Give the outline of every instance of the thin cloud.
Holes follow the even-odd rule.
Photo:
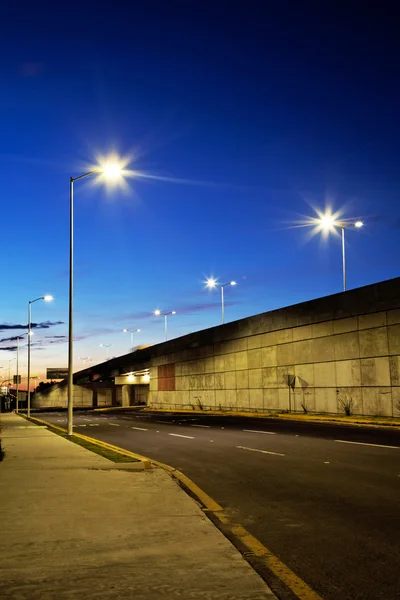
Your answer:
[[[203,311],[219,309],[221,306],[221,301],[214,301],[207,303],[191,304],[183,305],[177,310],[177,314],[183,314],[187,315]],[[239,300],[226,300],[224,303],[226,307],[233,306],[241,304]]]
[[[65,323],[62,321],[57,321],[53,322],[49,321],[38,323],[31,323],[31,329],[47,329],[54,326],[58,325],[62,325]],[[17,330],[28,330],[28,324],[14,324],[4,323],[0,325],[0,331]]]

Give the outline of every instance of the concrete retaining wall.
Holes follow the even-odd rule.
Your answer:
[[[283,328],[274,319],[274,312],[253,317],[252,329],[258,333],[243,336],[250,324],[235,328],[236,337],[153,358],[151,370],[149,404],[158,408],[168,407],[264,411],[287,410],[342,414],[348,409],[352,414],[400,416],[400,308],[395,308],[315,322],[315,314],[298,310],[302,322],[307,324]],[[160,391],[159,365],[175,364],[175,391]],[[296,306],[287,310],[292,321]],[[333,317],[338,315],[333,302],[331,312]],[[394,303],[400,305],[400,293]],[[284,310],[278,311],[282,321]],[[301,309],[311,302],[296,308]]]

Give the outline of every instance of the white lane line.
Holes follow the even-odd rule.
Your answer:
[[[119,424],[109,423],[107,423],[111,426],[119,426]]]
[[[367,443],[359,442],[344,440],[334,440],[335,442],[359,445],[377,447],[393,449],[399,449],[400,447],[398,446],[383,445],[381,444]]]
[[[195,439],[194,437],[190,436],[183,435],[171,433],[168,434],[168,435],[176,437],[191,439]]]
[[[236,448],[242,449],[250,451],[258,452],[266,454],[281,456],[285,456],[285,454],[269,451],[257,449],[241,446],[236,446]]]
[[[190,426],[197,427],[205,428],[209,428],[212,426],[197,424],[190,424]]]
[[[155,421],[156,423],[163,424],[170,424],[170,421]]]
[[[133,427],[132,425],[132,429],[136,430],[147,431],[148,431],[148,429],[139,427]]]
[[[241,430],[244,432],[258,433],[272,435],[276,435],[276,433],[274,432],[265,431],[257,430]]]

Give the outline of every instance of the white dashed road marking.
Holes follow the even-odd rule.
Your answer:
[[[168,434],[168,435],[176,437],[178,437],[190,439],[195,439],[194,437],[190,436],[183,435],[171,433]]]
[[[399,449],[400,447],[398,446],[392,446],[379,444],[369,443],[358,442],[345,440],[334,440],[335,442],[359,445],[376,447],[394,449]]]
[[[119,426],[119,424],[109,423],[110,426]]]
[[[244,432],[258,433],[272,435],[276,435],[276,433],[274,432],[263,431],[257,430],[241,430]]]
[[[285,454],[269,451],[257,449],[241,446],[236,446],[236,448],[242,449],[250,451],[258,452],[271,455],[284,456],[285,456]]]
[[[194,424],[190,424],[190,426],[197,427],[205,428],[209,428],[212,427],[208,425]]]
[[[148,431],[148,429],[139,427],[133,427],[132,425],[132,429],[136,430],[147,431]]]

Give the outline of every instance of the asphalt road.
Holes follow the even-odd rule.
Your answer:
[[[326,600],[399,600],[400,595],[400,435],[398,431],[343,426],[220,417],[116,411],[112,413],[87,412],[75,414],[76,431],[142,454],[171,465],[182,471],[229,512],[232,518],[246,528]],[[41,414],[42,418],[61,426],[65,425],[66,415],[62,412]],[[293,597],[279,589],[274,590],[284,599]]]

